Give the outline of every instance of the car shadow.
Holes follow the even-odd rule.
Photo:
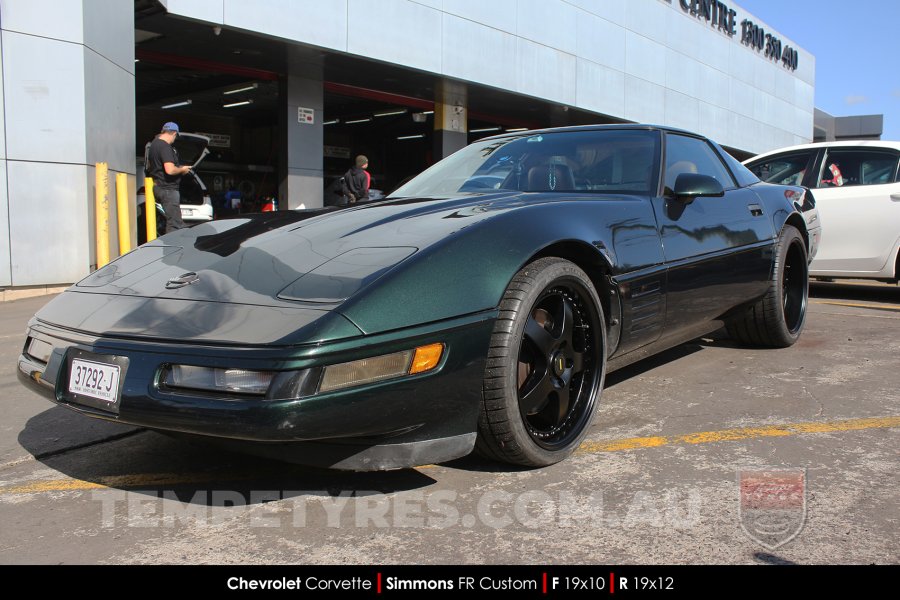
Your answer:
[[[753,557],[758,563],[773,565],[797,565],[798,563],[767,552],[754,552]]]
[[[435,480],[419,470],[411,469],[374,472],[351,472],[305,466],[231,452],[197,438],[172,437],[144,429],[108,426],[100,438],[90,424],[95,420],[55,406],[29,419],[18,437],[19,444],[43,465],[76,481],[74,489],[112,489],[180,500],[185,503],[217,506],[218,499],[227,498],[240,504],[251,505],[300,496],[360,497],[420,489],[433,485]],[[41,441],[66,435],[67,445],[46,452]]]
[[[856,282],[852,283],[843,282],[823,282],[810,280],[810,298],[851,301],[863,301],[900,304],[900,286],[875,283],[868,284]]]
[[[700,340],[694,340],[653,355],[608,374],[605,382],[604,389],[609,389],[624,381],[643,374],[659,367],[704,350]]]
[[[436,481],[420,468],[373,472],[352,472],[306,466],[243,454],[196,437],[175,437],[141,429],[119,431],[120,427],[105,422],[103,430],[107,437],[97,439],[96,433],[79,440],[77,432],[80,427],[89,432],[94,420],[74,413],[63,407],[56,406],[31,418],[19,436],[19,443],[45,465],[75,479],[118,489],[159,495],[162,491],[173,495],[184,502],[195,502],[208,490],[236,492],[248,499],[262,491],[278,491],[284,498],[307,494],[329,496],[347,495],[360,496],[419,489],[433,485]],[[710,334],[646,358],[608,374],[604,388],[612,388],[622,382],[711,347],[739,348],[723,328]],[[464,471],[489,473],[529,471],[533,469],[492,461],[475,454],[445,462],[440,466]],[[59,437],[65,430],[67,443],[64,449],[48,453],[42,451],[40,441]],[[112,444],[116,446],[115,452],[103,447]],[[104,460],[96,460],[98,451],[104,455]],[[198,481],[189,480],[195,474]]]
[[[607,375],[603,389],[608,389],[631,378],[636,377],[661,366],[673,362],[701,351],[715,340],[721,339],[727,343],[731,342],[723,328],[721,331],[697,340],[683,344],[659,353],[617,370]],[[441,466],[464,471],[491,473],[504,473],[530,471],[537,468],[531,467],[523,467],[494,461],[484,458],[473,452],[471,455],[441,464]]]

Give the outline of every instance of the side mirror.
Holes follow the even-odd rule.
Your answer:
[[[724,196],[724,189],[720,182],[714,178],[706,175],[691,173],[682,173],[677,176],[673,192],[676,199],[686,204],[692,203],[696,197],[719,197]]]

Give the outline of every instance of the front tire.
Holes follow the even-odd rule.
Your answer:
[[[727,331],[735,339],[748,345],[774,347],[789,347],[797,341],[804,326],[808,301],[808,262],[806,245],[799,231],[791,225],[785,225],[776,246],[776,252],[769,290],[747,313],[727,323]]]
[[[587,275],[573,263],[560,258],[542,258],[526,266],[515,275],[507,288],[500,305],[500,313],[493,331],[483,383],[483,394],[476,450],[482,455],[495,460],[531,467],[546,466],[563,460],[576,449],[588,431],[597,410],[606,370],[606,342],[603,310],[597,293]]]

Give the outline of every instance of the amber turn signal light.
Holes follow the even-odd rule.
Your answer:
[[[443,355],[444,347],[444,343],[436,343],[425,346],[422,346],[415,349],[415,354],[409,370],[410,375],[424,372],[433,369],[438,365]]]

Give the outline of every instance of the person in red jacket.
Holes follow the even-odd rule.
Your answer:
[[[344,194],[350,204],[368,200],[371,181],[371,177],[367,170],[368,164],[367,156],[360,155],[355,158],[355,166],[348,170],[344,177]]]

